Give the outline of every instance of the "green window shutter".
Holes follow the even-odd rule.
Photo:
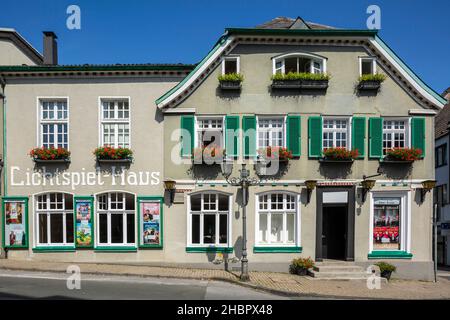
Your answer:
[[[357,149],[359,154],[358,158],[363,159],[365,155],[365,143],[366,121],[365,117],[353,117],[352,120],[352,150],[356,150]]]
[[[225,142],[226,154],[229,156],[234,157],[238,157],[239,155],[239,116],[226,116],[226,123]]]
[[[299,157],[301,154],[301,117],[297,115],[288,115],[287,118],[287,147],[291,152],[292,150],[292,155],[295,157]]]
[[[181,116],[181,131],[182,129],[181,136],[181,156],[189,156],[192,154],[192,150],[194,146],[194,116],[188,115],[190,116]]]
[[[243,116],[242,123],[243,130],[244,148],[244,156],[247,157],[252,157],[256,156],[256,117],[254,116]]]
[[[382,147],[382,138],[383,122],[383,118],[377,117],[379,118],[369,118],[369,157],[372,158],[381,158],[383,154]]]
[[[413,117],[411,123],[411,131],[412,135],[411,139],[412,143],[411,143],[413,148],[417,148],[422,150],[422,159],[425,155],[425,147],[426,149],[425,140],[425,131],[426,133],[425,124],[425,118],[421,117]]]
[[[318,116],[313,116],[308,118],[308,132],[309,148],[308,153],[309,157],[313,158],[317,158],[322,156],[322,117]]]

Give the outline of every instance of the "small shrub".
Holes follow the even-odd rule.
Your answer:
[[[380,273],[389,272],[396,272],[396,268],[395,266],[390,264],[386,262],[380,261],[382,262],[378,262],[374,264],[380,268]]]
[[[290,273],[294,274],[298,274],[300,272],[305,271],[313,267],[314,267],[315,264],[313,260],[309,257],[307,258],[299,258],[293,259],[289,268]]]
[[[271,79],[276,81],[291,80],[328,80],[331,78],[330,74],[324,73],[304,73],[294,72],[290,72],[286,74],[278,73],[272,75]]]
[[[238,73],[229,73],[227,74],[223,74],[218,76],[218,80],[221,82],[225,81],[238,82],[242,82],[244,79],[243,75]]]
[[[387,77],[383,74],[377,73],[373,74],[366,74],[359,77],[359,82],[370,81],[383,82],[386,78]]]
[[[282,147],[275,147],[267,146],[269,147],[259,149],[258,152],[259,156],[267,160],[276,160],[287,161],[293,158],[292,152],[287,149],[288,148]]]

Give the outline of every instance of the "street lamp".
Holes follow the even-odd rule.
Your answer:
[[[423,203],[425,198],[425,194],[429,191],[433,189],[436,185],[436,180],[426,180],[422,182],[421,197],[421,202]]]
[[[168,178],[163,181],[165,190],[169,193],[169,205],[171,205],[173,203],[176,189],[176,181],[172,179]]]
[[[246,218],[246,211],[248,192],[249,187],[260,183],[259,179],[251,177],[249,172],[246,168],[246,164],[243,162],[239,177],[229,177],[231,174],[231,170],[223,173],[228,184],[234,186],[241,187],[242,191],[242,196],[243,200],[242,207],[243,238],[242,253],[241,266],[241,270],[240,281],[248,281],[249,279],[248,269],[247,248],[247,241]]]

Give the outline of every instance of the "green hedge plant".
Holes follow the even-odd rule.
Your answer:
[[[221,82],[229,81],[230,82],[241,82],[244,80],[244,76],[242,74],[238,73],[230,73],[226,74],[222,74],[218,76],[218,80]]]
[[[271,80],[279,81],[290,80],[306,80],[321,81],[328,80],[331,78],[330,74],[324,73],[310,73],[300,72],[302,73],[296,72],[290,72],[286,74],[278,73],[272,75]]]
[[[382,82],[386,79],[386,76],[384,74],[376,73],[374,74],[369,74],[361,75],[359,78],[359,82],[371,81]]]

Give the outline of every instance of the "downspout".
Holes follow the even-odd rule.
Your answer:
[[[5,92],[6,82],[4,78],[0,74],[0,85],[1,89],[0,94],[2,98],[3,106],[2,105],[3,111],[3,149],[3,153],[0,165],[0,174],[3,173],[3,182],[4,188],[0,191],[0,195],[2,199],[6,194],[7,189],[6,184],[7,183],[6,178],[6,171],[4,170],[6,161],[6,97]],[[7,258],[7,252],[6,248],[3,248],[4,231],[2,227],[2,239],[0,239],[0,258]],[[0,216],[2,220],[1,223],[3,223],[3,213],[1,213]]]

